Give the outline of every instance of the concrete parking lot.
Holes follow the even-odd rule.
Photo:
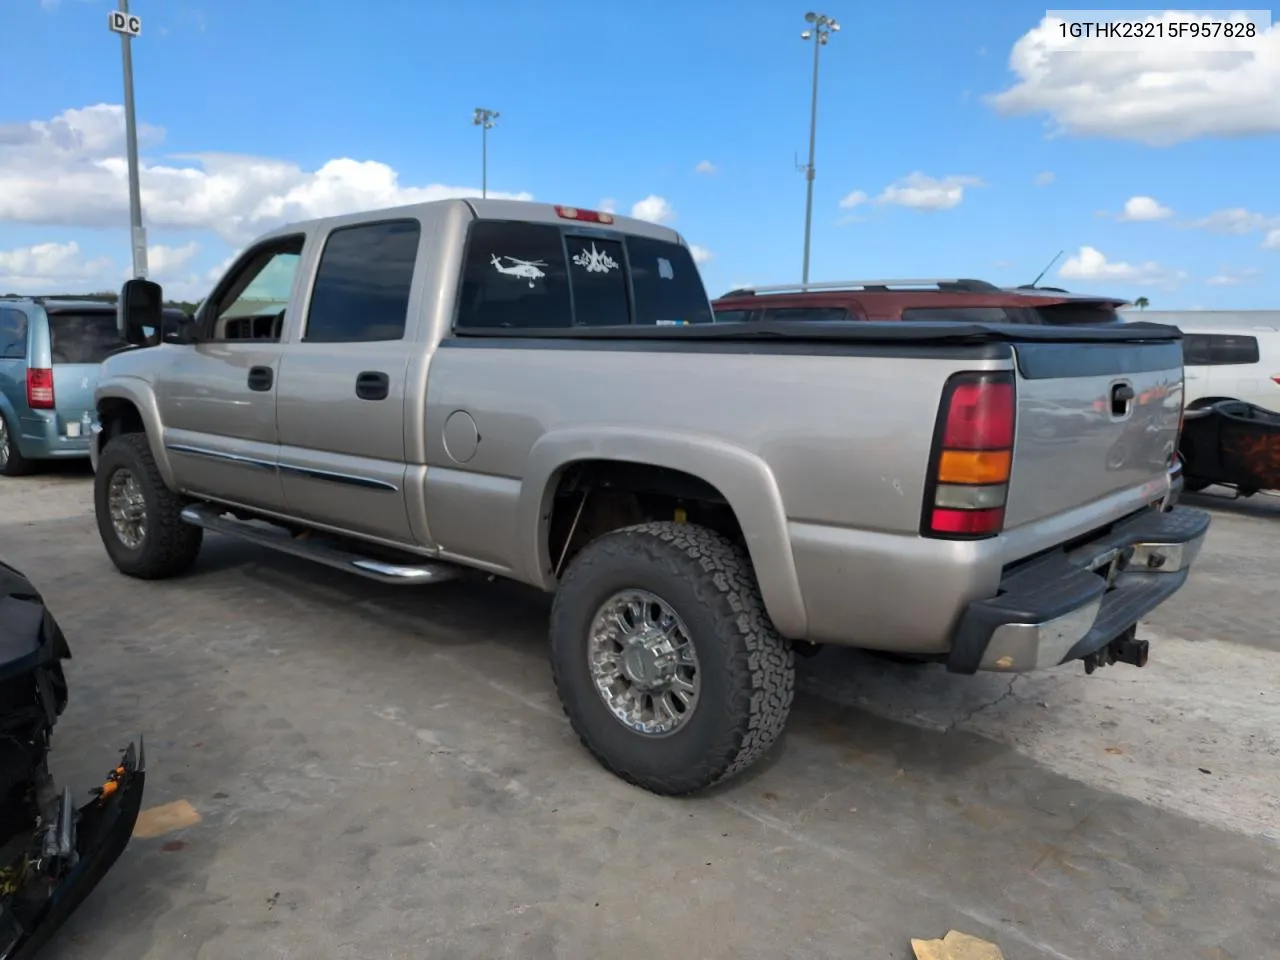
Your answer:
[[[0,485],[0,555],[26,572],[44,592],[72,643],[71,704],[56,733],[55,773],[87,789],[130,738],[147,737],[148,806],[186,799],[201,815],[198,824],[133,844],[47,952],[65,960],[520,958],[909,958],[909,940],[959,929],[999,943],[1009,960],[1096,960],[1164,957],[1251,960],[1274,954],[1280,936],[1280,599],[1272,588],[1280,563],[1280,501],[1188,497],[1215,510],[1214,528],[1191,583],[1145,627],[1153,649],[1147,668],[1109,667],[1087,678],[1079,665],[1027,677],[958,677],[838,650],[806,662],[789,733],[765,763],[708,796],[678,801],[647,795],[604,773],[575,742],[562,718],[545,661],[547,599],[505,584],[448,584],[416,591],[380,586],[212,536],[193,575],[167,583],[139,583],[116,574],[102,550],[93,521],[88,470],[66,470]]]

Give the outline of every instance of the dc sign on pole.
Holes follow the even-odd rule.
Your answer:
[[[141,22],[140,17],[117,10],[109,11],[109,29],[113,32],[133,38],[139,37],[141,30]]]

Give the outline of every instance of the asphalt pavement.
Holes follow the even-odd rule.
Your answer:
[[[837,649],[805,662],[789,733],[763,764],[703,797],[664,800],[623,784],[597,767],[572,736],[556,702],[545,654],[548,599],[510,584],[450,583],[424,589],[384,587],[212,535],[194,573],[176,581],[143,584],[117,575],[97,540],[87,472],[65,470],[0,484],[0,554],[37,582],[71,640],[71,703],[55,734],[55,774],[85,789],[97,781],[130,738],[147,737],[147,807],[180,804],[187,826],[138,838],[46,953],[65,960],[520,958],[910,958],[910,937],[939,937],[952,927],[997,942],[1011,960],[1101,960],[1158,957],[1251,960],[1275,954],[1280,929],[1280,599],[1268,587],[1280,565],[1280,501],[1190,497],[1216,513],[1208,544],[1189,585],[1146,624],[1152,659],[1144,670],[1115,665],[1086,678],[1079,664],[1025,677],[958,677]]]

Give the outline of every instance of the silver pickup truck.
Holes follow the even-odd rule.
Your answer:
[[[264,237],[244,251],[190,321],[162,331],[159,286],[137,279],[122,290],[121,325],[135,348],[106,361],[96,393],[95,504],[102,541],[115,566],[134,578],[174,577],[193,565],[205,530],[241,538],[385,582],[414,586],[476,573],[506,577],[555,593],[550,629],[554,684],[582,742],[609,771],[657,793],[689,794],[747,768],[781,733],[793,699],[796,655],[837,643],[941,662],[955,674],[1146,661],[1134,624],[1184,583],[1210,522],[1205,512],[1174,506],[1181,487],[1176,456],[1183,378],[1178,330],[1154,324],[1074,329],[958,323],[716,324],[690,250],[675,231],[636,220],[560,206],[493,200],[452,200],[291,225]]]

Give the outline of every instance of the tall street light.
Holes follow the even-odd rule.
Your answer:
[[[482,132],[482,198],[487,196],[487,132],[494,127],[499,116],[499,112],[484,108],[478,107],[474,110],[473,125],[481,126]]]
[[[811,115],[808,162],[803,169],[807,182],[804,247],[802,274],[802,284],[808,284],[809,278],[813,193],[815,174],[815,152],[820,49],[828,43],[831,33],[839,31],[840,27],[833,17],[808,11],[805,16],[805,21],[812,26],[801,33],[801,38],[806,41],[813,40],[814,46]]]
[[[131,237],[133,272],[135,278],[145,278],[147,274],[147,247],[145,229],[142,224],[138,156],[131,53],[131,43],[141,32],[141,18],[129,13],[128,0],[119,0],[119,10],[109,12],[108,22],[110,31],[120,34],[122,49],[127,158],[131,227]]]

